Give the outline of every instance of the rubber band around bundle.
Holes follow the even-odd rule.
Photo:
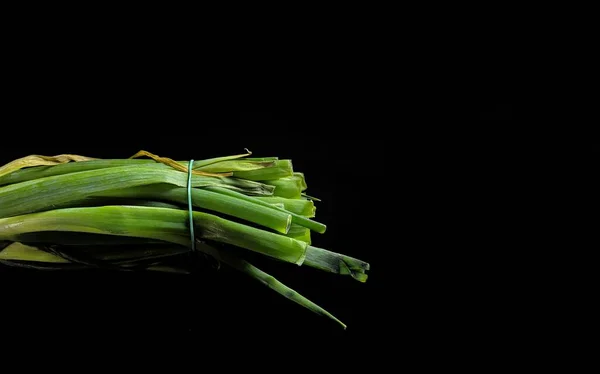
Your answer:
[[[188,205],[189,219],[190,233],[192,248],[192,252],[196,252],[195,239],[193,216],[192,202],[191,195],[191,184],[192,186],[191,179],[192,175],[191,171],[193,166],[194,160],[190,159],[188,166],[188,178],[187,189]]]

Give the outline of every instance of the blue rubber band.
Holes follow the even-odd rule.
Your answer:
[[[195,237],[193,219],[192,201],[191,196],[191,185],[192,169],[194,161],[193,159],[189,161],[188,168],[188,182],[187,186],[188,206],[189,218],[190,234],[192,247],[192,251],[195,252],[196,250],[195,241]]]

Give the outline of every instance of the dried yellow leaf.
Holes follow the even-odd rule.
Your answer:
[[[130,157],[131,159],[145,156],[151,158],[157,162],[162,163],[182,172],[188,172],[188,168],[173,160],[169,158],[161,157],[146,151],[141,150],[134,155]],[[220,173],[213,173],[191,170],[193,175],[209,176],[216,177],[226,177],[234,175],[232,172]]]
[[[66,163],[73,161],[75,162],[96,160],[98,159],[84,156],[68,154],[61,154],[63,155],[50,156],[36,155],[32,155],[17,159],[1,167],[0,168],[0,176],[2,176],[27,167],[44,166],[51,166]]]

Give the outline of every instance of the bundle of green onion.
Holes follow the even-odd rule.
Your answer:
[[[101,267],[126,271],[140,270],[174,272],[186,272],[190,269],[182,264],[181,258],[190,259],[190,253],[200,253],[243,272],[296,303],[345,325],[330,313],[248,262],[250,251],[285,263],[313,267],[327,272],[349,276],[361,282],[366,282],[369,264],[360,260],[311,245],[311,232],[324,233],[326,226],[314,220],[316,209],[312,198],[305,194],[307,187],[303,174],[293,170],[291,160],[281,160],[277,157],[250,158],[251,153],[189,162],[176,161],[141,151],[129,159],[97,159],[76,155],[44,156],[32,155],[14,161],[0,168],[0,262],[6,265],[55,270]]]

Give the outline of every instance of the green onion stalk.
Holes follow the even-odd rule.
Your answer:
[[[183,265],[181,258],[189,258],[190,251],[198,251],[245,274],[311,311],[335,321],[345,328],[345,324],[332,314],[249,262],[250,253],[270,259],[284,266],[308,266],[328,273],[348,276],[360,282],[366,282],[370,266],[367,262],[313,245],[312,233],[324,234],[327,226],[315,220],[316,212],[315,200],[304,193],[308,187],[303,173],[294,171],[292,161],[275,157],[251,158],[249,153],[188,162],[174,160],[141,151],[128,159],[98,159],[75,155],[43,156],[33,155],[22,158],[0,167],[0,261],[3,265],[46,270],[75,270],[93,267],[129,271],[148,271],[188,273],[192,267]]]

